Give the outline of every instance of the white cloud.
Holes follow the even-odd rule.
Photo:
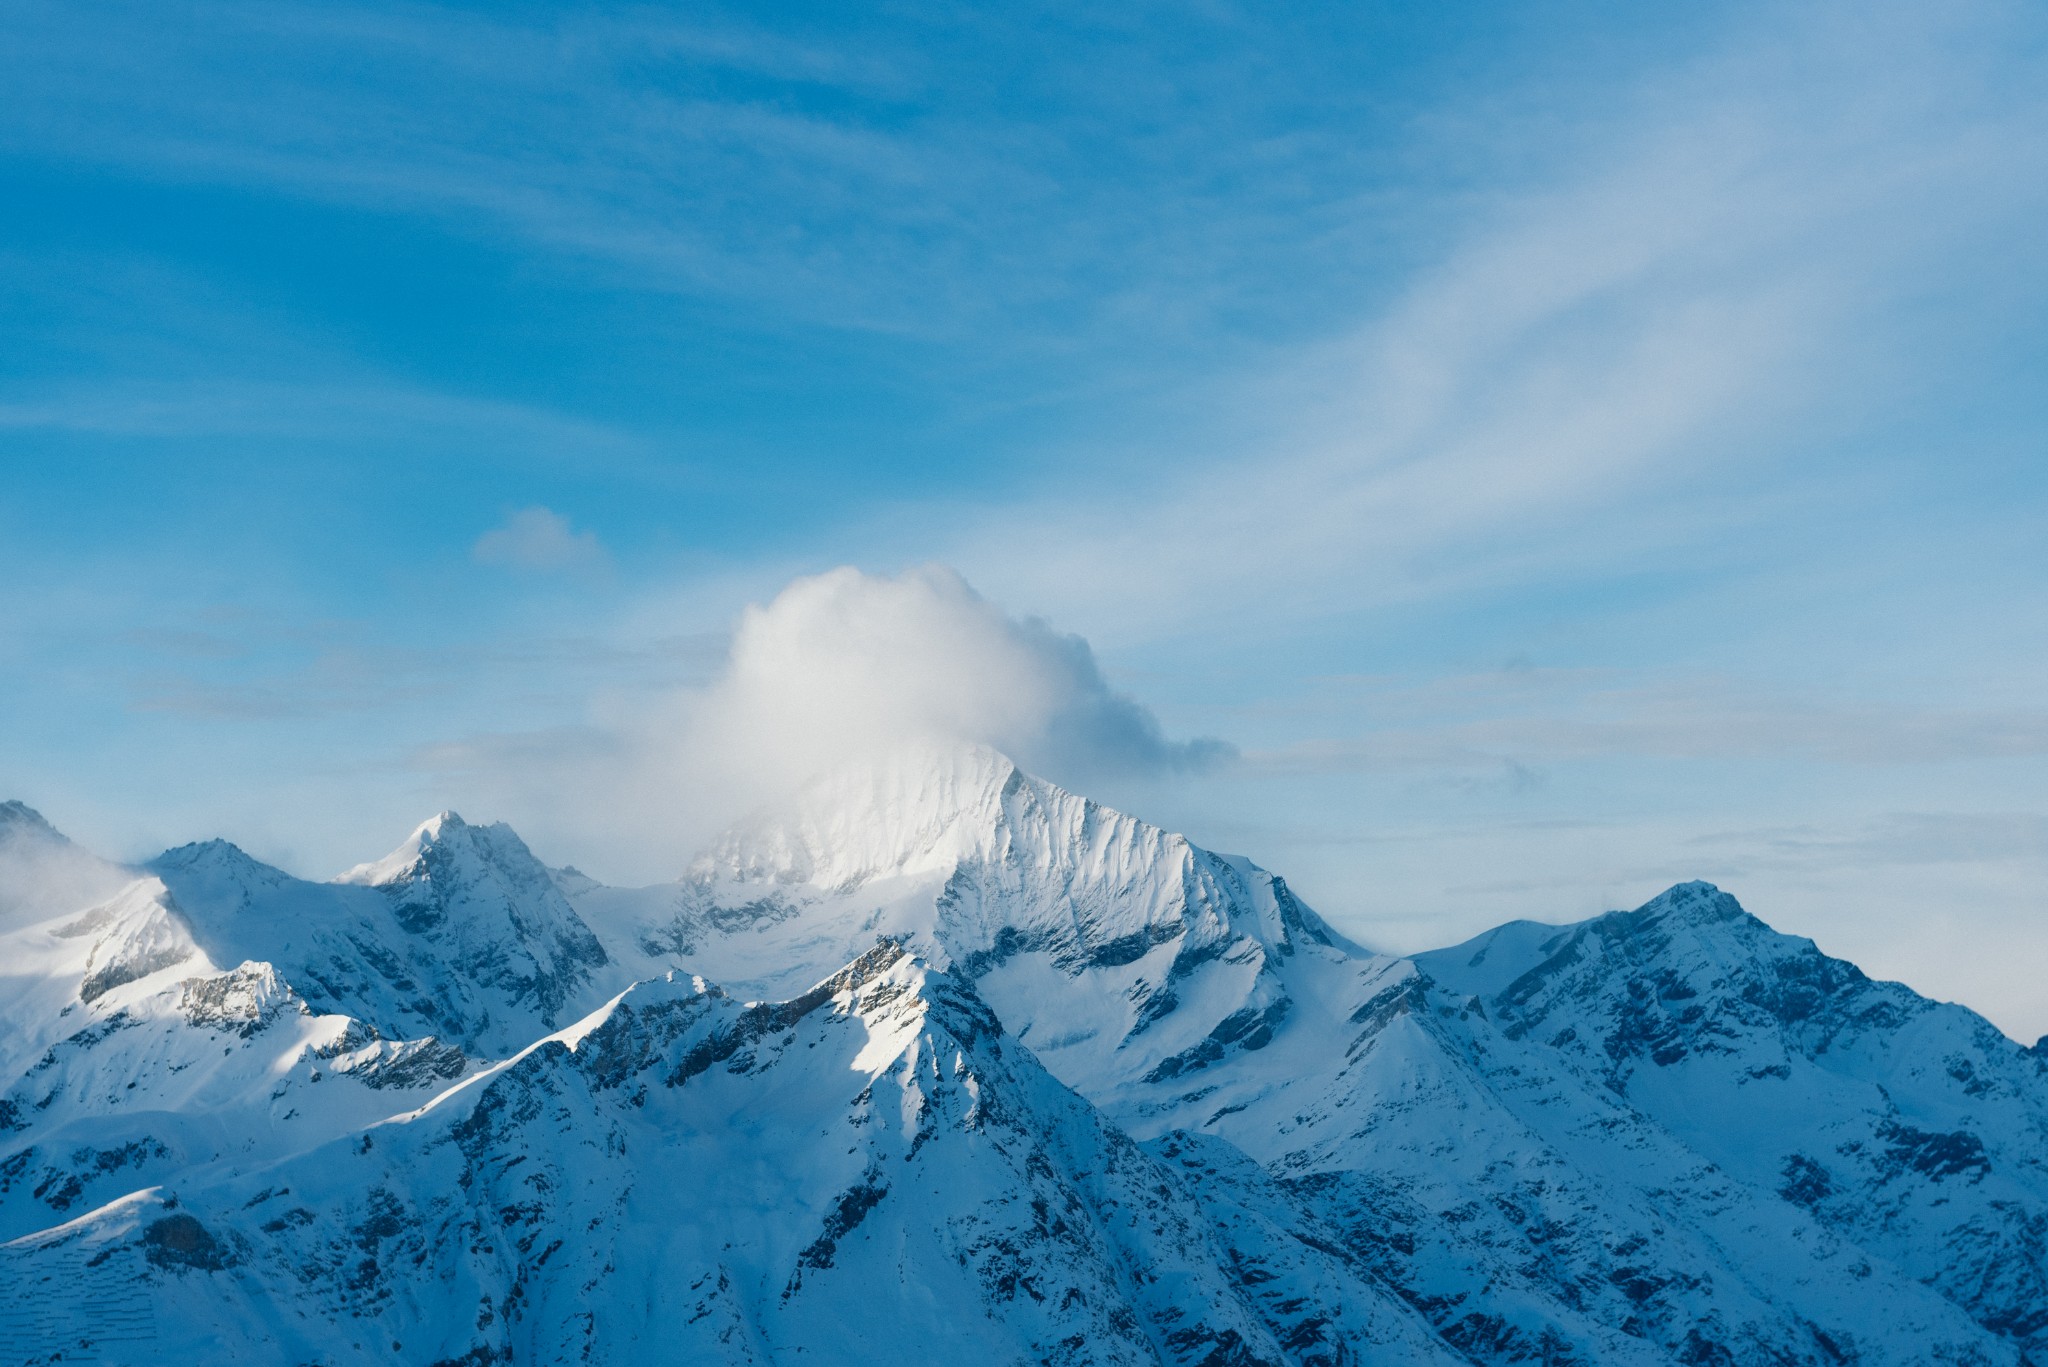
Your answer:
[[[1221,753],[1215,742],[1169,743],[1149,710],[1107,686],[1087,642],[1034,618],[1016,619],[976,593],[955,571],[934,565],[889,579],[846,568],[792,582],[770,604],[748,608],[735,634],[729,673],[700,703],[700,724],[725,735],[747,735],[748,761],[791,771],[817,766],[819,759],[922,741],[987,743],[1035,767],[1066,772],[1114,769],[1161,770],[1201,764]]]
[[[472,557],[480,564],[540,571],[590,570],[608,562],[603,546],[592,531],[575,531],[567,518],[545,507],[533,506],[510,513],[504,524],[483,534],[472,546]]]

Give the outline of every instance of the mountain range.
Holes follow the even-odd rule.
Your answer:
[[[617,889],[538,859],[511,829],[440,814],[389,855],[323,883],[297,879],[217,840],[121,866],[78,848],[21,803],[0,804],[0,1362],[321,1364],[940,1362],[1195,1364],[1955,1364],[2048,1365],[2048,1043],[2025,1048],[1964,1007],[1930,1001],[1772,929],[1706,883],[1572,926],[1512,922],[1464,944],[1410,957],[1371,952],[1332,928],[1273,874],[1057,788],[984,749],[926,750],[830,776],[719,840],[667,885]]]

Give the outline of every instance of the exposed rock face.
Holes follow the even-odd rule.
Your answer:
[[[25,970],[0,1053],[0,1279],[29,1293],[0,1314],[0,1358],[348,1363],[946,1361],[1158,1363],[2021,1364],[2048,1361],[2048,1061],[1963,1009],[1929,1002],[1775,932],[1705,884],[1572,927],[1517,923],[1413,960],[1368,954],[1327,927],[1272,875],[1066,793],[973,750],[831,779],[723,841],[671,886],[623,891],[541,865],[510,830],[437,817],[392,855],[325,885],[293,879],[223,844],[187,847],[55,907],[16,892],[0,948]],[[40,851],[68,847],[0,807],[0,876],[10,819]]]

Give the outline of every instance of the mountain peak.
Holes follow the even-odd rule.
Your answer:
[[[258,860],[230,841],[216,838],[204,841],[190,843],[167,850],[149,862],[149,869],[234,871],[243,874],[261,874],[267,878],[287,876],[279,870]]]
[[[766,810],[730,832],[690,866],[688,878],[714,877],[850,888],[878,878],[945,871],[985,844],[1003,818],[1005,799],[1028,787],[1043,799],[1081,802],[1046,782],[1025,776],[1009,758],[987,747],[922,744],[879,759],[845,766],[812,780],[792,800]]]
[[[1735,897],[1709,882],[1693,880],[1674,885],[1631,912],[1611,914],[1650,920],[1673,920],[1696,927],[1747,922],[1763,925],[1742,907]]]
[[[1241,1038],[1265,1041],[1258,1022],[1277,1023],[1289,1009],[1279,967],[1301,953],[1341,960],[1358,952],[1294,896],[1283,881],[1243,859],[1204,851],[1184,837],[1061,789],[984,747],[919,750],[821,778],[790,803],[732,832],[669,889],[588,891],[575,904],[604,932],[649,956],[765,997],[785,994],[884,935],[897,937],[935,964],[978,984],[1005,1020],[1037,1027],[1032,1046],[1063,1077],[1192,1050],[1225,1051]],[[1120,1042],[1143,1035],[1143,1044],[1119,1056]]]
[[[358,864],[331,880],[340,883],[382,887],[415,877],[423,859],[436,849],[484,851],[486,859],[494,855],[522,856],[538,865],[526,846],[509,825],[499,822],[483,827],[473,826],[452,809],[445,809],[417,825],[404,842],[382,858]]]
[[[440,838],[444,832],[455,832],[467,829],[469,824],[453,809],[444,809],[420,824],[413,833],[414,837]]]
[[[1679,945],[1745,956],[1759,948],[1782,943],[1810,947],[1810,943],[1782,935],[1742,908],[1736,898],[1709,882],[1695,880],[1674,885],[1633,910],[1609,912],[1587,920],[1562,925],[1530,921],[1509,922],[1461,944],[1417,955],[1414,960],[1436,981],[1455,990],[1487,997],[1527,992],[1546,975],[1594,960],[1632,964],[1663,958]]]
[[[550,1025],[592,981],[593,974],[610,962],[605,949],[564,896],[549,871],[508,824],[473,825],[446,810],[417,827],[405,843],[382,859],[354,867],[333,882],[373,889],[381,898],[402,937],[403,955],[444,958],[455,970],[465,993],[480,985],[489,987],[514,1008],[531,1011]],[[500,1046],[510,1042],[483,1015],[465,1047]]]
[[[727,835],[685,874],[684,905],[697,908],[696,920],[722,934],[740,926],[797,919],[791,933],[806,944],[830,943],[835,954],[880,928],[928,938],[945,962],[992,964],[1030,947],[1050,953],[1072,972],[1087,962],[1128,963],[1169,942],[1207,945],[1242,938],[1287,955],[1298,939],[1334,948],[1342,940],[1271,875],[1242,859],[1205,852],[1185,838],[1026,774],[1006,757],[985,747],[924,748],[820,778],[786,807],[766,813]],[[678,922],[674,943],[703,938]]]
[[[438,924],[452,907],[474,903],[481,907],[518,907],[531,914],[534,926],[557,921],[576,927],[578,939],[587,934],[559,890],[551,873],[510,826],[500,821],[486,826],[470,825],[453,811],[445,811],[420,824],[403,844],[382,859],[360,864],[334,879],[334,883],[376,888],[410,910],[400,916],[410,931]]]
[[[0,931],[20,921],[74,912],[109,896],[134,877],[132,872],[102,859],[73,843],[34,809],[17,800],[0,802]]]
[[[53,843],[69,844],[69,840],[53,827],[39,812],[18,800],[0,801],[0,841],[24,838],[36,839]]]

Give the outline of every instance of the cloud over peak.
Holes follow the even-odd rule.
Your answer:
[[[747,608],[735,632],[727,674],[702,701],[721,726],[777,753],[778,769],[814,765],[820,759],[929,741],[986,744],[1048,772],[1156,771],[1198,767],[1229,755],[1229,747],[1215,740],[1170,741],[1149,709],[1109,687],[1087,642],[1034,617],[1016,618],[977,593],[955,570],[934,564],[888,578],[845,567],[791,582],[770,603]]]
[[[745,608],[734,627],[724,665],[707,684],[675,689],[653,700],[612,697],[588,726],[435,746],[418,757],[424,769],[459,780],[463,803],[506,814],[515,825],[548,831],[585,865],[651,877],[672,876],[717,830],[821,774],[923,747],[986,745],[1055,780],[1080,785],[1105,776],[1185,772],[1230,760],[1236,749],[1217,739],[1171,740],[1149,708],[1108,684],[1087,641],[1033,617],[1015,617],[979,594],[953,569],[933,564],[890,576],[845,567],[793,580],[768,601]]]

